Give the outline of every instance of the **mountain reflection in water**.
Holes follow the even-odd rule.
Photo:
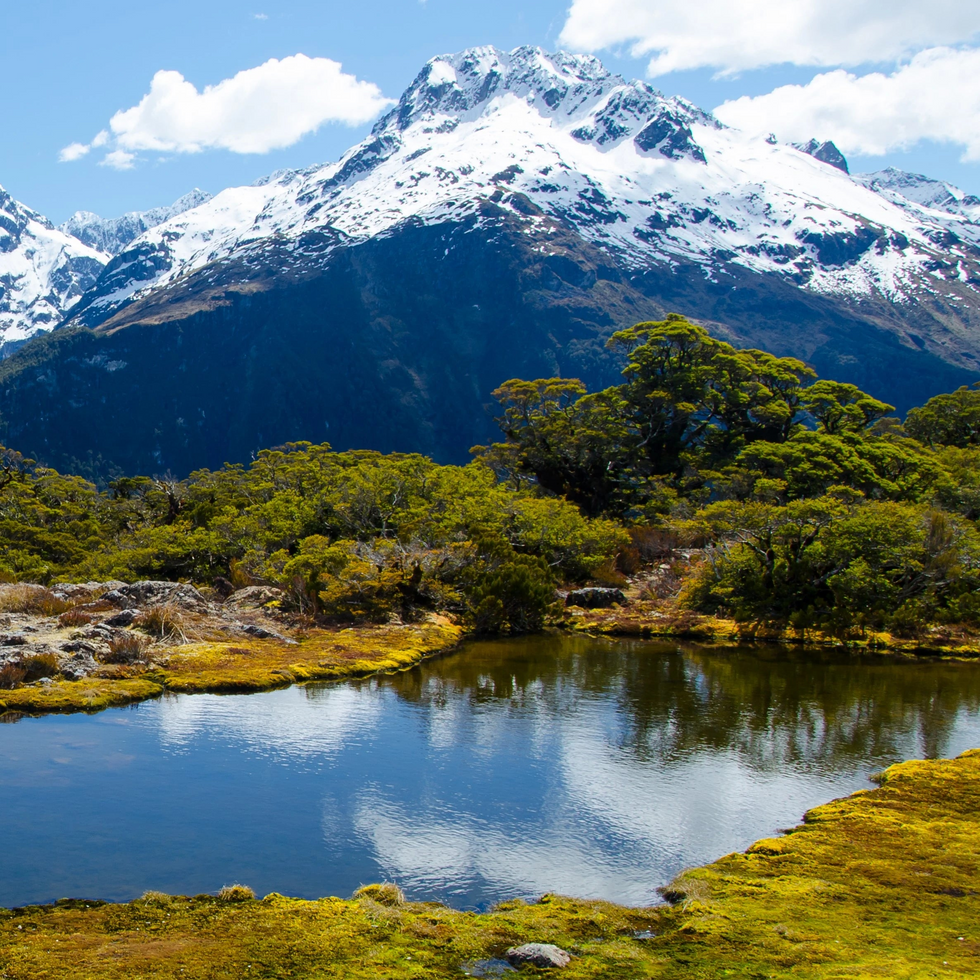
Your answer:
[[[549,636],[477,643],[405,674],[243,696],[179,696],[101,715],[32,719],[0,728],[0,831],[6,844],[0,860],[0,905],[73,895],[125,899],[151,888],[174,892],[212,891],[233,880],[294,895],[350,894],[360,883],[393,878],[414,898],[437,898],[459,906],[484,906],[501,898],[555,891],[640,904],[656,900],[656,888],[685,866],[702,863],[798,822],[806,808],[867,785],[867,775],[902,757],[947,756],[980,744],[980,664],[860,658],[837,653],[772,649],[709,649],[671,644]]]

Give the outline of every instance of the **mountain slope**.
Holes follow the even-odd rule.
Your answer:
[[[9,351],[38,331],[53,329],[63,318],[65,313],[96,281],[107,261],[107,256],[53,227],[47,219],[16,201],[0,186],[0,352]]]
[[[806,358],[824,374],[858,383],[902,408],[975,377],[980,349],[980,228],[972,203],[947,185],[928,188],[909,174],[848,175],[827,144],[798,148],[747,138],[686,102],[609,74],[595,58],[482,48],[432,60],[368,138],[333,164],[275,175],[250,187],[231,189],[144,232],[114,257],[67,317],[67,329],[35,343],[0,367],[0,416],[4,441],[45,459],[159,472],[246,458],[257,447],[291,439],[329,439],[335,446],[427,451],[441,459],[464,459],[469,445],[493,436],[491,389],[508,377],[562,374],[602,385],[615,380],[619,366],[603,346],[613,329],[677,309],[734,341]]]

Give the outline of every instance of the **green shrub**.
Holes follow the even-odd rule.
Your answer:
[[[555,580],[543,559],[516,554],[507,561],[496,568],[485,573],[469,594],[471,614],[475,627],[482,632],[501,632],[524,633],[541,629],[549,612],[556,606]]]

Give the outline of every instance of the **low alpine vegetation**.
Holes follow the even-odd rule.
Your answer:
[[[414,620],[439,611],[487,632],[538,630],[559,608],[555,589],[589,583],[617,587],[653,568],[640,594],[694,612],[846,636],[872,628],[912,637],[929,622],[980,627],[980,392],[970,387],[936,397],[900,422],[891,407],[852,385],[820,379],[800,360],[732,347],[677,314],[616,333],[610,341],[624,356],[624,383],[595,393],[569,379],[510,380],[498,389],[503,441],[478,448],[469,466],[442,466],[421,455],[332,450],[330,446],[296,443],[260,452],[250,464],[197,471],[184,480],[142,476],[117,479],[103,489],[3,449],[0,495],[0,580],[44,585],[64,579],[170,579],[225,588],[267,584],[282,589],[281,605],[314,621],[356,624]],[[187,639],[187,621],[161,608],[135,626],[153,638]],[[74,620],[66,605],[42,588],[27,585],[10,601]]]

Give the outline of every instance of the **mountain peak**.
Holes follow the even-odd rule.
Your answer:
[[[419,122],[439,121],[449,126],[481,114],[493,100],[511,94],[536,106],[540,112],[570,116],[595,102],[615,88],[626,84],[623,78],[610,72],[593,56],[560,52],[551,54],[537,47],[523,46],[507,52],[488,45],[430,59],[393,109],[374,126],[375,135],[402,131]]]
[[[791,144],[797,149],[845,173],[850,173],[847,161],[843,154],[832,141],[821,141],[812,138],[806,143],[799,143]]]

